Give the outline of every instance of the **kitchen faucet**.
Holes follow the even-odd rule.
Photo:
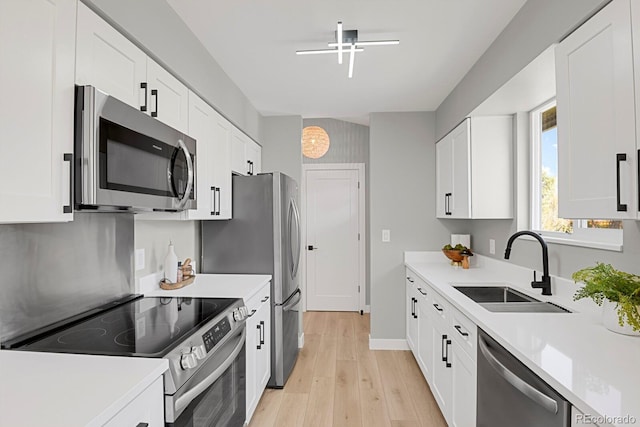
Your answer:
[[[536,281],[536,273],[534,269],[534,279],[531,283],[532,288],[542,288],[542,295],[552,295],[551,288],[551,283],[549,274],[548,259],[548,251],[547,244],[540,235],[531,231],[525,230],[517,232],[510,237],[507,243],[504,256],[505,260],[510,258],[511,247],[514,240],[523,235],[527,235],[533,237],[541,244],[542,250],[543,271],[543,275],[540,281]]]

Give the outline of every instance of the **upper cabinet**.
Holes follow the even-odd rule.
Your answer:
[[[244,133],[236,128],[234,128],[232,134],[231,162],[232,170],[235,173],[243,175],[255,175],[261,172],[261,147]]]
[[[28,1],[12,0],[0,2],[0,90],[4,99],[0,104],[0,132],[3,140],[0,146],[0,196],[3,202],[0,211],[0,223],[41,222],[63,222],[73,220],[71,196],[73,149],[74,74],[76,0],[38,0]]]
[[[509,218],[513,216],[512,118],[508,116],[469,117],[436,144],[436,168],[437,174],[436,209],[438,218],[489,219]]]
[[[188,89],[173,76],[161,67],[130,41],[81,2],[78,6],[76,74],[76,84],[81,85],[91,85],[128,104],[145,112],[172,127],[186,133],[188,132]]]
[[[633,172],[637,163],[636,142],[636,119],[634,93],[634,77],[631,20],[631,6],[629,0],[614,0],[560,43],[556,49],[556,71],[558,138],[559,216],[565,218],[636,218],[635,190],[637,183]]]
[[[192,92],[189,92],[189,135],[196,139],[198,152],[197,161],[196,197],[198,209],[194,210],[187,210],[184,214],[186,219],[195,220],[218,219],[231,219],[231,177],[230,156],[231,124],[219,115],[211,106]]]

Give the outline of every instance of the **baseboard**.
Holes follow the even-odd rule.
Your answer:
[[[299,348],[303,348],[304,346],[304,333],[302,333],[302,334],[298,336],[298,346]]]
[[[372,339],[369,334],[369,349],[374,350],[410,350],[406,339]]]

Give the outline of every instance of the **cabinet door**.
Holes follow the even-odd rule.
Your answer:
[[[258,397],[258,402],[270,378],[271,370],[271,340],[270,307],[270,302],[266,298],[260,307],[258,321],[262,329],[262,333],[260,340],[261,349],[257,352],[257,384],[257,391]]]
[[[134,427],[138,426],[153,427],[164,427],[164,398],[163,379],[160,377],[146,389],[103,426],[108,427],[118,427],[129,426]]]
[[[416,321],[416,301],[414,287],[413,278],[407,277],[406,288],[406,333],[407,343],[417,359],[416,332],[417,334]]]
[[[451,425],[457,427],[476,427],[476,368],[475,364],[463,350],[461,346],[454,340],[450,349],[449,357],[451,361],[452,388],[451,401]]]
[[[438,218],[450,218],[449,207],[449,199],[451,195],[452,184],[453,164],[452,139],[450,133],[436,144],[436,169],[437,177],[436,184],[437,188],[436,195],[436,214]]]
[[[556,49],[556,77],[557,93],[559,216],[565,218],[626,218],[635,217],[634,180],[632,172],[636,163],[635,140],[635,117],[630,5],[629,0],[613,1],[559,44]]]
[[[422,370],[427,382],[431,383],[433,377],[432,370],[433,372],[434,355],[433,338],[434,330],[431,318],[429,315],[429,305],[427,297],[423,296],[418,303],[419,329],[418,348],[418,363]]]
[[[247,138],[245,150],[246,154],[247,162],[250,162],[249,166],[250,174],[255,175],[261,172],[261,146],[256,143],[251,139]]]
[[[257,388],[257,370],[256,372],[258,353],[258,346],[260,334],[259,322],[255,311],[248,319],[246,323],[247,332],[246,333],[246,420],[250,419],[258,403],[259,399]]]
[[[0,91],[4,100],[0,103],[0,130],[2,137],[0,149],[0,197],[2,204],[0,211],[0,223],[72,221],[73,217],[71,199],[71,170],[73,154],[74,69],[76,0],[36,0],[27,2],[19,0],[0,1]]]
[[[471,218],[470,187],[470,172],[471,168],[470,159],[470,119],[467,119],[452,131],[451,140],[452,171],[451,180],[451,195],[449,199],[449,206],[450,218]]]
[[[216,154],[215,149],[215,129],[217,114],[211,107],[194,93],[190,92],[189,97],[188,132],[190,136],[196,139],[196,192],[197,208],[186,212],[187,220],[202,220],[216,217],[217,200],[212,181],[212,173],[215,167]]]
[[[214,219],[232,219],[232,201],[231,142],[233,124],[217,113],[214,125],[214,154],[212,176],[212,185],[217,188],[217,198],[216,206],[219,213]]]
[[[434,396],[446,420],[450,423],[452,388],[452,371],[451,350],[452,340],[448,330],[438,326],[438,322],[434,321],[433,335],[432,339],[433,357],[433,379],[430,385]]]
[[[76,84],[81,85],[92,85],[104,92],[136,108],[146,108],[145,91],[140,84],[146,81],[147,69],[147,58],[144,52],[139,49],[135,45],[82,3],[78,3],[77,31]]]
[[[147,74],[148,92],[147,101],[149,114],[166,124],[184,133],[188,133],[188,88],[154,61],[147,57]]]
[[[640,138],[640,2],[632,2],[632,33],[633,39],[632,43],[633,47],[634,69],[635,96],[636,114],[635,118],[636,128],[636,132],[637,138]],[[636,177],[635,181],[636,189],[636,209],[637,219],[640,219],[640,141],[636,140],[637,155],[635,157],[636,163]]]
[[[231,155],[231,164],[232,172],[243,175],[247,175],[249,170],[246,158],[245,145],[246,147],[246,136],[234,126],[232,130]]]

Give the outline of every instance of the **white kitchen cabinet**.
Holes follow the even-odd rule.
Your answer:
[[[631,2],[631,8],[632,26],[634,69],[635,99],[636,111],[635,109],[636,139],[636,149],[637,156],[632,156],[636,162],[636,175],[634,180],[636,188],[636,219],[640,219],[640,2]]]
[[[151,116],[156,118],[166,124],[184,133],[188,133],[189,89],[167,71],[150,58],[147,58],[148,112]]]
[[[91,85],[112,96],[156,118],[169,126],[186,133],[188,129],[188,89],[172,75],[161,67],[133,43],[81,2],[78,6],[76,64],[76,84],[81,85]]]
[[[241,131],[234,127],[232,131],[231,156],[231,160],[232,172],[243,175],[255,175],[261,172],[261,147],[254,141]]]
[[[78,4],[76,63],[76,84],[81,85],[91,85],[138,109],[148,110],[146,96],[149,92],[140,85],[147,81],[147,55],[129,40],[91,10],[83,3]]]
[[[0,212],[0,223],[39,222],[63,222],[72,220],[72,192],[74,81],[76,0],[36,0],[27,2],[19,0],[0,1],[0,91],[4,100],[0,103],[0,131],[3,140],[0,147],[0,197],[3,203]]]
[[[231,219],[231,174],[229,153],[230,133],[230,123],[223,118],[208,104],[191,91],[189,95],[188,132],[190,136],[196,139],[197,148],[196,163],[196,191],[197,209],[187,210],[181,214],[181,219],[192,220]]]
[[[261,290],[246,303],[250,316],[247,320],[246,325],[247,331],[246,348],[246,422],[249,423],[270,377],[271,367],[271,324],[270,283],[267,283]]]
[[[406,269],[407,307],[407,340],[440,409],[449,425],[460,427],[471,427],[476,425],[476,351],[477,329],[475,324],[451,305],[427,283],[421,279],[411,270]],[[417,318],[413,316],[413,298],[417,299]],[[412,321],[417,324],[411,326]]]
[[[103,426],[108,427],[121,427],[126,426],[135,427],[139,426],[150,427],[164,427],[164,396],[163,379],[162,376],[156,380]]]
[[[436,213],[438,218],[487,219],[512,218],[513,214],[513,197],[512,120],[511,116],[485,116],[467,118],[436,144]]]
[[[416,293],[415,278],[407,269],[406,284],[406,337],[408,345],[417,360],[419,335],[418,328],[417,302]]]
[[[631,16],[630,0],[614,0],[572,33],[556,47],[556,81],[557,91],[559,216],[565,218],[635,218],[637,213],[635,197],[636,180],[633,173],[637,164]]]

